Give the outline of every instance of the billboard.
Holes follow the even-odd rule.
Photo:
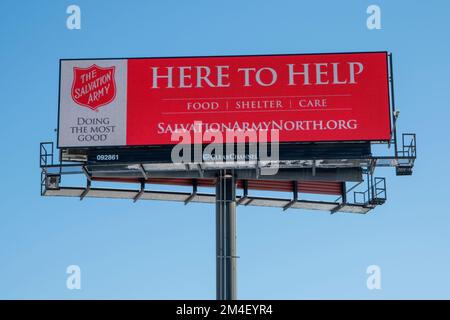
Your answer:
[[[388,141],[391,133],[387,52],[359,53],[197,57],[60,60],[60,87],[58,137],[58,146],[63,148],[173,145],[177,143],[174,133],[217,132],[221,133],[241,131],[261,132],[274,129],[279,131],[279,142]]]

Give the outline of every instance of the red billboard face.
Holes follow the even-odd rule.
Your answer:
[[[69,69],[79,68],[77,62],[83,62],[82,67],[99,61],[79,60],[62,61],[62,76],[60,110],[60,146],[153,145],[176,144],[172,137],[174,132],[201,132],[260,131],[278,130],[280,142],[390,140],[390,119],[387,54],[383,52],[371,53],[286,55],[257,56],[127,59],[111,60],[100,60],[103,68],[115,68],[115,73],[118,97],[112,103],[101,108],[98,113],[76,115],[65,102],[65,83],[76,82],[76,78],[64,80],[64,74],[71,74]],[[104,135],[98,138],[85,136],[96,133]]]

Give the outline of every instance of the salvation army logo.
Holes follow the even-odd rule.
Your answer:
[[[95,110],[110,103],[114,100],[116,95],[115,72],[115,66],[102,68],[94,64],[87,68],[74,67],[73,70],[74,74],[71,94],[74,102],[81,106],[87,107],[93,110]]]

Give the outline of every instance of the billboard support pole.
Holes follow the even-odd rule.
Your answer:
[[[237,300],[236,279],[236,188],[235,176],[230,172],[225,170],[220,170],[217,178],[216,187],[216,300]]]

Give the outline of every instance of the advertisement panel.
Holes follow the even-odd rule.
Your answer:
[[[248,132],[258,133],[274,129],[278,130],[280,142],[388,141],[391,137],[387,53],[383,52],[356,53],[203,57],[61,60],[58,138],[58,146],[66,148],[94,147],[174,145],[179,141],[175,134],[182,132],[205,134],[201,143],[209,143],[207,133]],[[250,143],[258,140],[257,135],[249,138]]]

